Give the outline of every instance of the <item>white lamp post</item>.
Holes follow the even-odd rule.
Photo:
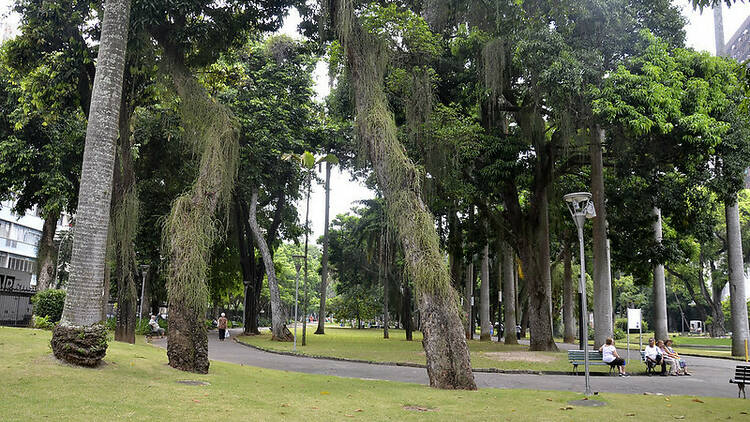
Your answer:
[[[293,258],[296,270],[295,289],[295,305],[294,328],[294,338],[293,351],[297,352],[296,351],[297,335],[298,307],[298,292],[300,272],[303,260],[305,259],[305,255],[293,255],[292,258]]]
[[[588,318],[586,294],[586,276],[584,258],[584,252],[583,229],[586,219],[595,217],[596,215],[593,202],[591,202],[592,195],[587,192],[578,192],[565,195],[563,199],[568,203],[568,207],[578,230],[579,247],[580,255],[580,274],[579,289],[582,298],[581,303],[582,314],[580,323],[582,328],[582,335],[586,337],[582,340],[584,356],[585,378],[585,390],[584,394],[588,396],[592,394],[589,377],[588,340]]]

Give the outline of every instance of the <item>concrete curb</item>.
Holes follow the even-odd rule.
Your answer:
[[[344,362],[358,363],[374,365],[408,367],[426,369],[426,365],[404,362],[390,362],[372,361],[334,357],[290,352],[268,349],[239,341],[235,336],[231,338],[238,344],[260,351],[273,354],[295,357]],[[585,376],[582,370],[576,374],[571,371],[545,371],[523,370],[508,370],[496,368],[473,368],[472,371],[478,373],[518,374],[537,375],[554,375]],[[591,372],[589,376],[610,376],[608,373],[598,372]],[[648,376],[644,373],[630,374],[636,376]]]

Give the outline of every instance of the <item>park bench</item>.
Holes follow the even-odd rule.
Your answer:
[[[568,350],[568,361],[572,364],[574,369],[574,372],[577,376],[577,369],[578,365],[583,365],[585,362],[585,358],[584,351],[580,350]],[[609,371],[610,375],[614,373],[614,367],[602,361],[602,353],[598,351],[594,350],[589,350],[588,355],[589,365],[604,365],[609,366]]]
[[[640,351],[641,358],[642,362],[646,365],[647,369],[647,374],[655,373],[654,372],[655,368],[657,364],[656,363],[651,361],[647,361],[645,354],[645,351]]]
[[[730,378],[729,383],[737,384],[738,388],[738,399],[740,396],[741,393],[745,399],[746,398],[745,389],[745,384],[750,384],[750,366],[746,365],[737,365],[734,378]]]

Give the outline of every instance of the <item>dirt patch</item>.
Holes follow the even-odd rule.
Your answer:
[[[542,354],[537,352],[521,351],[513,351],[511,352],[488,352],[482,353],[482,356],[492,360],[504,362],[509,361],[520,361],[536,363],[551,363],[556,361],[556,357]]]

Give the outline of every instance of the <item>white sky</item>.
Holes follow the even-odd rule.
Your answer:
[[[372,198],[375,194],[360,183],[350,181],[350,176],[335,169],[332,173],[331,192],[331,220],[338,214],[347,212],[357,200]],[[710,9],[706,9],[702,15],[690,8],[688,0],[674,0],[678,4],[684,4],[682,13],[688,17],[689,23],[686,28],[688,45],[698,50],[704,50],[714,53],[713,15]],[[324,192],[322,186],[317,185],[313,187],[310,213],[311,225],[314,233],[311,239],[313,243],[323,233],[324,213]],[[741,24],[750,14],[750,3],[736,4],[730,8],[724,7],[723,14],[726,43]],[[320,63],[315,73],[317,97],[319,101],[329,93],[327,71],[325,63]],[[2,22],[0,37],[6,28],[14,29],[18,24],[18,16],[6,15],[13,0],[0,0],[0,18]],[[283,27],[280,32],[296,38],[300,38],[296,28],[300,21],[298,12],[294,9],[287,18]],[[300,214],[300,221],[304,220],[304,203],[299,203],[298,207]]]

